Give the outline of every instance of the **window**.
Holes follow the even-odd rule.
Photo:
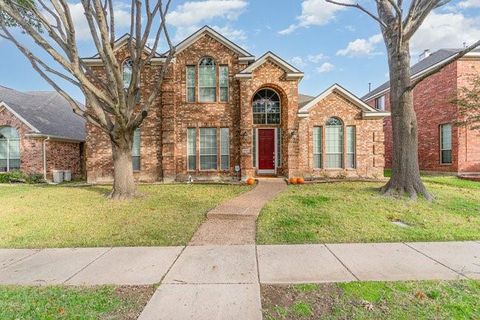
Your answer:
[[[200,60],[199,67],[199,102],[216,102],[216,66],[215,61],[211,58],[204,58]]]
[[[219,84],[220,88],[220,101],[223,102],[228,102],[228,89],[229,91],[228,85],[229,77],[228,66],[224,65],[222,65],[219,70],[220,76],[220,80]]]
[[[385,109],[385,95],[383,95],[375,99],[375,107],[377,110],[384,111]]]
[[[217,170],[217,145],[216,132],[216,128],[200,128],[200,170]]]
[[[196,81],[195,66],[187,66],[186,73],[186,86],[187,90],[186,95],[187,102],[195,102],[195,91]]]
[[[221,154],[221,170],[229,170],[230,166],[229,159],[229,151],[230,145],[229,132],[229,128],[221,128],[220,130],[220,134]]]
[[[128,59],[124,61],[122,65],[123,79],[123,83],[124,89],[128,89],[130,85],[132,78],[132,70],[133,63],[131,59]]]
[[[441,164],[451,164],[452,162],[452,125],[450,124],[444,124],[440,126],[440,148]]]
[[[20,169],[20,141],[18,133],[16,129],[12,127],[7,126],[5,127],[0,127],[0,172],[7,172],[11,170],[16,170]]]
[[[140,139],[141,133],[139,128],[136,128],[133,135],[132,152],[132,160],[133,170],[135,171],[139,171],[140,169]]]
[[[254,127],[252,134],[252,166],[255,168],[257,166],[256,161],[256,147],[257,149],[256,142],[256,138],[257,140],[256,134],[256,130]]]
[[[347,126],[346,129],[347,139],[346,144],[347,142],[346,151],[346,164],[347,168],[355,168],[356,166],[356,155],[355,157],[356,151],[356,127],[354,126]]]
[[[277,167],[281,167],[281,153],[282,135],[281,128],[277,128],[277,152],[276,156],[277,162]]]
[[[277,93],[270,89],[262,89],[256,93],[253,99],[253,118],[254,124],[280,124],[280,99]]]
[[[196,158],[197,160],[196,154],[197,150],[196,145],[196,128],[188,128],[187,131],[187,162],[188,160],[187,169],[190,171],[196,170]]]
[[[337,118],[331,118],[327,120],[326,125],[326,168],[342,168],[343,158],[343,124],[341,120]]]
[[[322,127],[314,127],[313,130],[313,168],[317,169],[322,168]]]

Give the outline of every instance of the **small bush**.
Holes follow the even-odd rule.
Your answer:
[[[25,179],[26,183],[31,184],[35,184],[44,183],[43,175],[39,173],[30,173],[32,174],[28,174]]]
[[[43,177],[43,175],[39,173],[34,173],[26,174],[22,172],[19,170],[13,170],[8,172],[2,173],[0,173],[0,183],[24,183],[33,184],[42,183],[44,182]]]

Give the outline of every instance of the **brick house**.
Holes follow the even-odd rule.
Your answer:
[[[374,109],[340,86],[334,85],[316,97],[305,96],[298,93],[298,86],[303,76],[302,72],[271,52],[266,53],[258,59],[208,26],[205,26],[177,45],[175,57],[168,70],[157,104],[134,135],[133,158],[134,173],[137,181],[183,181],[191,179],[236,179],[262,175],[318,177],[329,176],[375,177],[383,175],[383,117],[389,114]],[[109,138],[95,127],[87,124],[86,155],[87,178],[89,182],[111,182],[113,169]],[[141,101],[152,89],[152,82],[155,72],[166,59],[159,54],[146,69],[142,76]],[[114,48],[118,60],[124,68],[124,78],[128,80],[129,63],[126,45],[127,35],[117,40]],[[101,61],[97,56],[84,59],[100,77],[103,72]]]
[[[461,174],[476,173],[480,172],[480,131],[454,125],[460,120],[457,107],[451,102],[459,87],[468,86],[471,76],[480,74],[480,50],[475,50],[457,61],[451,62],[439,72],[425,79],[416,86],[413,92],[414,106],[418,120],[419,158],[420,170],[436,172],[450,172]],[[411,67],[412,78],[416,77],[439,64],[446,62],[453,58],[458,49],[442,49],[431,54],[427,51],[420,57],[420,61]],[[386,82],[366,95],[362,98],[366,103],[380,111],[390,110],[389,83]],[[391,167],[392,159],[392,130],[390,117],[386,117],[384,121],[385,143],[385,154],[386,168]]]
[[[5,172],[13,170],[20,170],[26,173],[42,173],[46,179],[52,179],[52,170],[71,170],[74,177],[81,177],[83,172],[82,158],[83,146],[85,139],[85,123],[83,119],[73,113],[67,101],[56,92],[21,92],[0,86],[0,172]]]

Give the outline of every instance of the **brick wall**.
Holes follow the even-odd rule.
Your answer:
[[[478,73],[480,69],[480,61],[476,60],[463,59],[457,62],[449,64],[439,72],[429,77],[416,86],[413,92],[414,106],[418,118],[419,152],[419,165],[421,170],[430,171],[447,172],[480,171],[480,148],[479,133],[477,132],[454,126],[452,130],[452,164],[440,164],[440,125],[448,123],[454,124],[458,118],[457,107],[450,102],[455,95],[458,88],[466,83],[466,74]],[[384,121],[385,143],[385,157],[386,167],[391,167],[392,159],[392,137],[391,118],[387,117]],[[386,110],[390,111],[390,100],[387,92],[385,101]],[[369,105],[374,106],[374,99],[368,101]]]
[[[44,138],[33,138],[26,136],[33,131],[6,109],[2,111],[0,111],[0,126],[9,126],[13,127],[18,131],[20,138],[20,170],[27,173],[38,173],[43,174],[44,170],[43,153],[43,144]],[[52,179],[52,169],[72,170],[72,176],[77,177],[82,177],[81,152],[81,143],[53,140],[49,140],[46,142],[47,156],[47,178]]]
[[[383,119],[362,119],[362,113],[360,109],[342,96],[334,92],[329,95],[310,109],[309,116],[300,120],[299,166],[303,176],[316,178],[344,176],[349,177],[373,177],[378,178],[383,176],[384,164],[384,136],[382,128]],[[342,120],[343,124],[344,140],[344,155],[346,151],[346,126],[355,126],[356,134],[356,168],[352,169],[318,169],[314,168],[313,161],[313,127],[317,126],[321,126],[323,131],[322,152],[324,168],[326,163],[325,128],[326,121],[331,117],[336,117]],[[346,157],[344,156],[344,167],[346,167]]]

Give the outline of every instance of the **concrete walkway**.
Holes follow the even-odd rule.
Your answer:
[[[189,245],[232,245],[255,244],[256,226],[256,220],[263,206],[280,192],[286,188],[286,184],[284,180],[280,178],[260,178],[256,187],[252,190],[221,204],[207,213],[207,219],[200,227],[194,235]]]
[[[104,284],[133,285],[161,284],[139,319],[261,319],[260,284],[280,284],[338,282],[380,280],[390,281],[401,280],[425,280],[480,279],[480,241],[461,242],[341,244],[289,245],[258,245],[163,247],[59,249],[32,250],[0,249],[0,284],[39,285],[100,285]]]

